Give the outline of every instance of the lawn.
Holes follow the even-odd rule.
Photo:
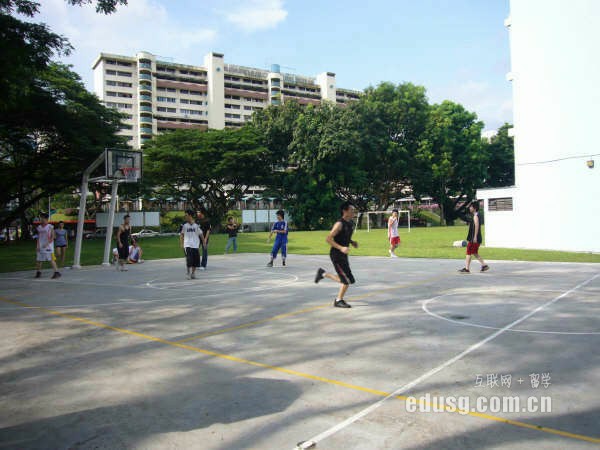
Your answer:
[[[405,228],[400,230],[402,243],[396,254],[401,257],[426,258],[464,259],[465,249],[452,247],[453,241],[464,239],[467,232],[467,226],[447,227],[413,228],[409,234]],[[480,253],[487,260],[555,261],[562,262],[587,262],[600,263],[600,254],[531,250],[524,250],[482,247]],[[31,241],[0,245],[0,272],[6,272],[33,269],[35,257],[35,243]],[[316,231],[312,232],[290,232],[288,250],[289,254],[327,254],[329,250],[325,240],[328,231]],[[144,252],[144,259],[182,258],[182,254],[177,236],[145,238],[140,243]],[[370,232],[358,230],[353,237],[359,242],[359,249],[352,249],[352,255],[361,256],[387,256],[388,245],[385,230],[378,229]],[[241,233],[238,237],[238,252],[265,253],[265,261],[272,244],[267,242],[268,233]],[[82,265],[101,264],[104,247],[104,241],[100,239],[84,240],[82,252]],[[223,253],[227,238],[227,234],[212,234],[208,253],[214,255]],[[73,254],[73,241],[67,252],[67,265],[71,265]]]

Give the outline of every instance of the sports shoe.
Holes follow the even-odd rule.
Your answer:
[[[273,261],[271,261],[267,263],[267,267],[273,267]]]
[[[284,259],[282,262],[282,266],[286,266],[286,262]]]
[[[457,271],[460,273],[470,273],[470,270],[466,269],[467,268],[463,268]]]
[[[195,273],[192,273],[190,276],[191,279],[196,279]]]
[[[37,271],[34,278],[41,278],[41,271]]]
[[[483,265],[481,268],[481,272],[485,272],[485,271],[489,270],[489,266],[487,265]]]
[[[347,304],[343,299],[339,300],[335,299],[337,300],[334,300],[334,307],[343,308],[351,308],[351,305]]]
[[[186,277],[188,280],[191,279],[191,276],[189,272],[187,274],[186,272]]]
[[[52,279],[56,279],[61,277],[61,274],[58,272],[54,272],[54,273],[51,278]]]
[[[201,265],[200,270],[205,271],[206,269],[206,267],[202,266]]]
[[[318,283],[320,280],[324,278],[325,269],[319,268],[316,273],[315,279],[315,283]]]

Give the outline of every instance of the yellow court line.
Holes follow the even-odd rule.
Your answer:
[[[266,318],[211,332],[204,333],[175,341],[179,343],[183,343],[212,336],[223,334],[278,320],[330,307],[332,303],[328,303],[304,309],[278,315]],[[347,297],[349,301],[355,301],[360,300],[374,296],[378,294],[399,289],[405,287],[420,285],[450,277],[448,275],[443,277],[435,277],[416,282],[402,284],[370,292],[366,294]]]
[[[106,329],[175,347],[214,357],[283,373],[303,378],[317,381],[383,397],[389,397],[390,393],[319,376],[281,367],[275,366],[209,350],[203,349],[185,344],[168,340],[122,328],[109,325],[69,314],[63,313],[46,308],[29,305],[25,303],[0,297],[0,301],[25,308],[38,310],[51,315]],[[508,424],[518,427],[535,430],[570,438],[595,443],[600,443],[600,438],[577,434],[551,428],[503,418],[482,413],[458,411],[445,407],[446,411],[457,413]],[[393,397],[402,400],[408,400],[407,396],[397,395]]]

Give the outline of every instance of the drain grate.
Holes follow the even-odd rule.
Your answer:
[[[456,320],[462,320],[470,318],[468,317],[470,316],[458,315],[450,315],[449,318]]]

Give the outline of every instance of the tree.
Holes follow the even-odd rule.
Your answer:
[[[357,129],[363,160],[362,166],[367,174],[367,184],[350,199],[362,209],[367,209],[367,204],[371,204],[378,210],[384,210],[394,204],[395,200],[403,196],[406,189],[410,187],[413,161],[428,120],[429,107],[424,87],[406,83],[395,85],[391,83],[382,83],[375,88],[369,87],[358,101],[350,105]]]
[[[68,54],[72,49],[66,38],[52,32],[46,25],[22,21],[12,15],[19,14],[33,18],[39,11],[39,3],[27,0],[0,0],[0,106],[0,226],[4,226],[20,216],[23,230],[26,234],[27,210],[41,197],[60,191],[78,182],[84,169],[106,145],[116,145],[119,141],[115,136],[121,118],[118,114],[102,106],[96,97],[86,91],[78,76],[66,66],[50,62],[54,55]],[[126,0],[97,0],[97,12],[112,13],[118,4],[126,4]],[[93,0],[69,0],[69,4],[78,5],[90,4]]]
[[[297,169],[287,175],[287,185],[293,194],[288,201],[290,211],[298,227],[311,229],[328,228],[338,215],[340,200],[351,198],[358,189],[366,184],[366,172],[361,166],[363,162],[355,120],[351,111],[327,102],[317,106],[309,106],[303,109],[295,123],[294,138],[290,146],[290,161]]]
[[[80,182],[83,171],[106,147],[124,145],[122,139],[116,136],[121,118],[119,113],[102,105],[95,95],[88,92],[78,76],[65,65],[51,63],[46,71],[40,72],[28,95],[22,97],[19,107],[0,113],[0,205],[4,206],[0,218],[0,226],[4,226],[19,217],[26,223],[26,211],[39,199],[76,185]]]
[[[466,212],[466,205],[463,201],[463,197],[472,198],[477,187],[482,186],[488,158],[482,147],[481,138],[482,122],[477,121],[477,115],[466,110],[461,105],[447,100],[438,105],[433,105],[430,112],[428,123],[416,156],[418,165],[413,178],[413,185],[416,197],[430,195],[440,205],[442,222],[451,225],[456,218],[463,217]]]
[[[490,142],[484,141],[483,146],[489,158],[487,170],[487,176],[485,180],[484,187],[502,187],[514,185],[515,181],[514,146],[514,138],[508,135],[508,131],[512,128],[511,124],[506,123],[498,129],[497,134],[491,138]]]
[[[201,131],[203,130],[178,130],[158,136],[145,146],[144,173],[148,183],[155,186],[156,196],[182,198],[196,209],[206,206],[213,224],[218,226],[230,207],[245,194],[250,186],[254,185],[271,171],[269,151],[263,144],[259,133],[248,126],[237,130],[232,129]]]

